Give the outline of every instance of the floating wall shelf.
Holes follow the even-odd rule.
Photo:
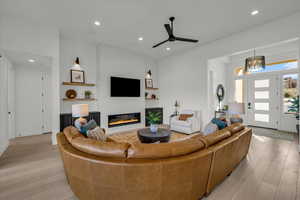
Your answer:
[[[144,88],[147,90],[158,90],[160,88]]]
[[[98,99],[92,98],[88,99],[84,98],[77,98],[73,99],[63,98],[63,101],[73,101],[71,102],[78,101],[95,101]]]
[[[66,82],[61,83],[64,85],[75,86],[82,86],[91,87],[95,86],[95,84],[89,83],[78,83]]]
[[[146,98],[146,100],[160,100],[157,98]]]

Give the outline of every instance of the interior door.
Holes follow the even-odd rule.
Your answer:
[[[247,79],[248,91],[247,106],[246,104],[247,112],[246,110],[247,121],[249,125],[277,129],[278,127],[279,98],[278,83],[278,78],[276,75],[266,74],[256,74],[254,75],[250,75]]]

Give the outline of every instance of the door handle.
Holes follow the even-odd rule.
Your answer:
[[[248,102],[248,109],[251,109],[251,102]]]

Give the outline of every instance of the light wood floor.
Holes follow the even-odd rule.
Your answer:
[[[254,135],[249,153],[247,159],[243,160],[234,172],[204,200],[300,200],[300,156],[297,150],[296,142],[276,139],[259,136]],[[66,181],[59,153],[56,146],[52,146],[50,142],[50,135],[41,135],[14,139],[8,149],[0,159],[0,199],[7,200],[76,200]]]

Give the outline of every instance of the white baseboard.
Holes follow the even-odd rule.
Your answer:
[[[2,155],[8,147],[9,145],[9,141],[5,142],[5,144],[1,145],[0,146],[0,158]]]

